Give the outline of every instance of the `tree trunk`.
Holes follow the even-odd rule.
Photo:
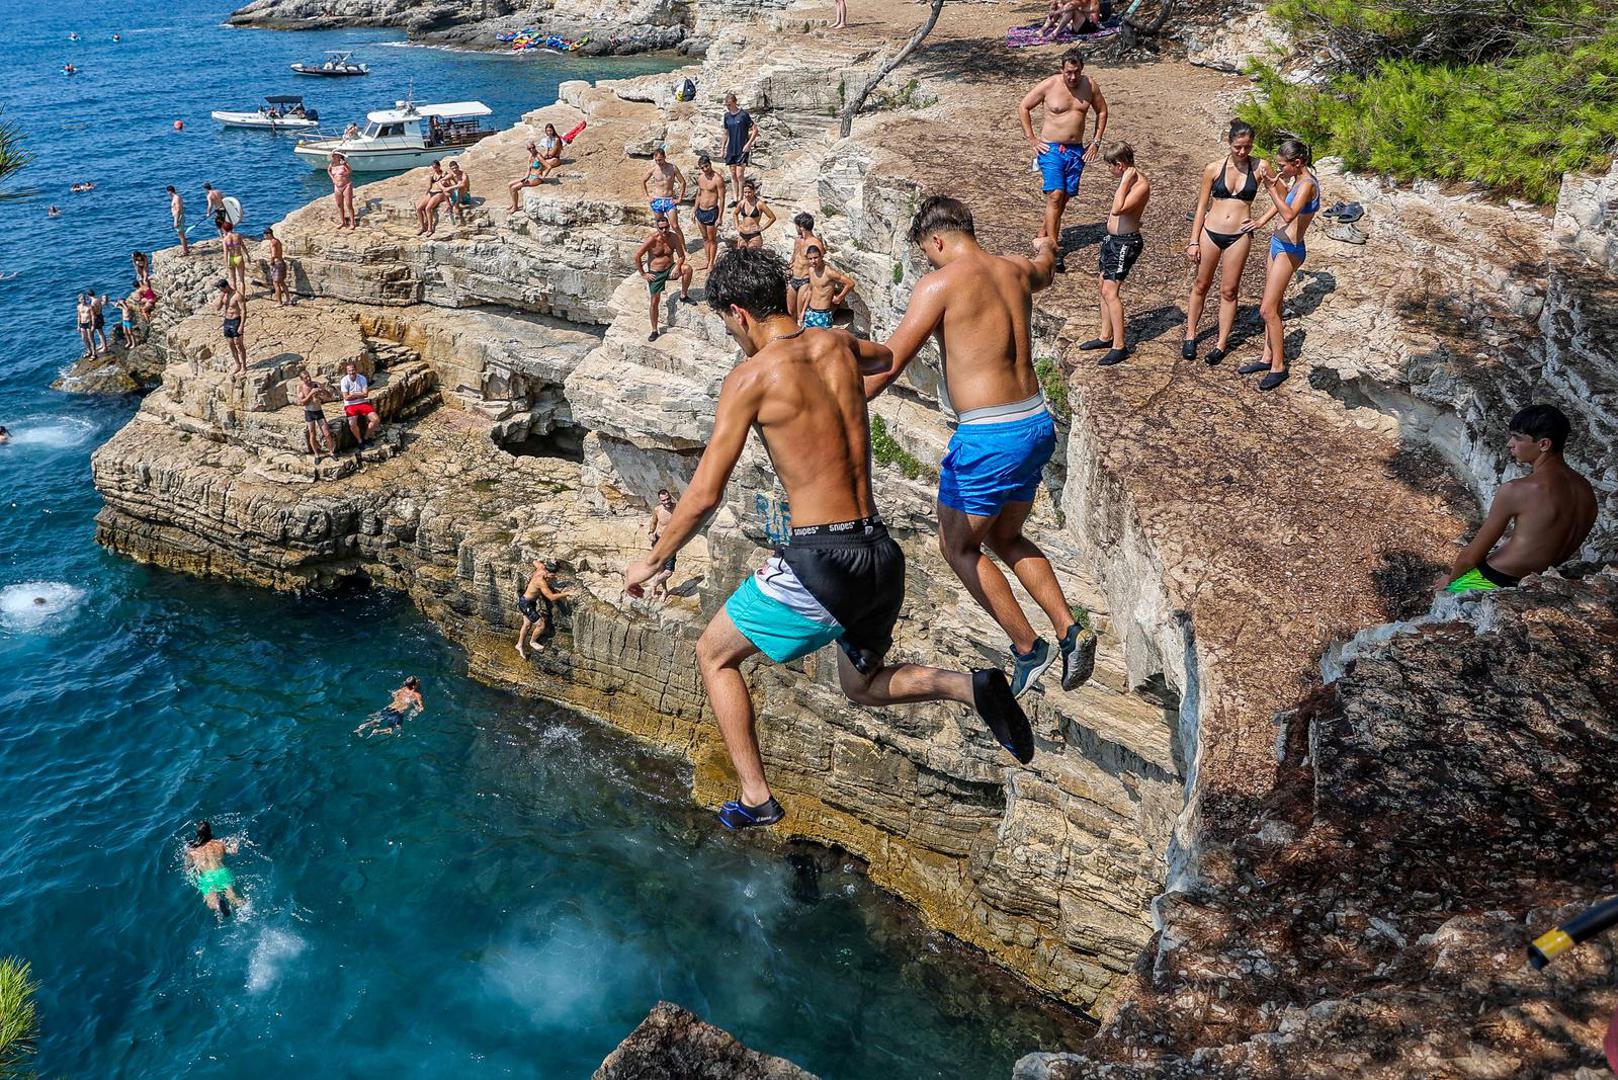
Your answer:
[[[885,77],[910,56],[933,29],[940,15],[945,0],[931,0],[930,10],[927,18],[895,56],[882,65],[866,82],[860,91],[847,101],[841,116],[840,137],[847,137],[850,133],[855,118],[869,96]]]

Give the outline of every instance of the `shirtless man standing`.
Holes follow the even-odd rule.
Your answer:
[[[999,669],[958,673],[911,664],[884,665],[905,592],[904,556],[877,515],[869,478],[870,440],[861,377],[888,369],[888,350],[842,331],[805,333],[787,313],[785,266],[778,256],[761,249],[737,249],[723,255],[708,279],[708,300],[746,356],[722,383],[712,434],[685,495],[650,553],[625,569],[625,591],[635,597],[717,509],[752,428],[758,431],[791,507],[791,539],[716,612],[696,645],[699,671],[740,783],[740,797],[721,808],[720,821],[731,830],[773,824],[786,815],[767,783],[755,732],[753,704],[739,665],[758,652],[784,664],[838,641],[838,678],[849,700],[870,707],[946,699],[974,706],[1000,741],[1021,763],[1032,759],[1033,731]]]
[[[263,234],[263,240],[269,244],[268,261],[271,285],[276,304],[284,306],[291,302],[286,285],[286,265],[282,242],[274,234],[272,228],[266,227]]]
[[[821,248],[823,254],[830,251],[829,245],[814,234],[815,219],[806,212],[800,212],[793,219],[796,235],[790,264],[788,301],[790,314],[795,318],[799,317],[806,301],[804,293],[808,285],[809,267],[806,249],[812,244]]]
[[[335,444],[322,408],[322,399],[331,393],[329,387],[315,379],[305,367],[299,371],[299,381],[294,391],[296,403],[304,410],[306,444],[317,465],[321,458],[321,446],[324,445],[326,452],[336,456]]]
[[[642,185],[654,217],[662,216],[667,218],[683,256],[685,243],[678,219],[678,204],[684,200],[686,193],[686,181],[683,173],[667,162],[665,151],[660,147],[653,151],[653,163],[643,178]]]
[[[219,294],[217,309],[222,318],[223,332],[234,366],[232,373],[234,377],[245,377],[247,369],[245,341],[243,336],[246,306],[245,294],[234,288],[228,280],[220,279],[216,284]]]
[[[1529,405],[1511,418],[1508,445],[1512,459],[1531,468],[1529,475],[1505,483],[1498,490],[1486,518],[1470,542],[1455,557],[1450,572],[1439,579],[1438,586],[1451,594],[1514,587],[1526,575],[1540,573],[1575,556],[1596,520],[1597,505],[1591,484],[1564,461],[1563,450],[1572,427],[1567,417],[1552,405]],[[1504,544],[1494,548],[1509,527],[1511,531]]]
[[[206,194],[205,212],[216,224],[216,228],[220,227],[220,221],[229,219],[225,214],[223,192],[212,187],[211,183],[204,182],[203,187]]]
[[[198,826],[195,838],[188,842],[185,853],[188,868],[195,872],[194,885],[202,895],[206,905],[222,919],[230,915],[231,905],[240,905],[243,901],[234,889],[234,878],[230,869],[223,864],[225,854],[235,855],[239,850],[239,840],[222,841],[214,838],[209,821],[201,821]]]
[[[672,519],[677,504],[668,489],[660,489],[657,498],[648,527],[651,547],[656,547],[662,533]],[[667,596],[667,583],[672,577],[676,568],[676,559],[671,556],[654,577],[647,582],[654,599],[664,600]]]
[[[545,649],[540,639],[551,626],[554,603],[566,598],[566,593],[553,587],[557,563],[534,558],[532,562],[533,570],[523,590],[518,594],[517,607],[523,621],[516,643],[516,648],[522,659],[528,659],[525,644],[537,652]]]
[[[236,290],[245,295],[247,290],[246,269],[247,255],[243,237],[235,231],[234,226],[227,220],[220,223],[222,248],[227,278]]]
[[[718,240],[717,235],[719,222],[724,206],[726,191],[726,184],[723,174],[714,169],[709,155],[701,155],[698,161],[697,191],[694,202],[694,215],[700,228],[704,247],[704,263],[696,269],[710,270],[717,259]]]
[[[688,294],[692,278],[692,271],[686,260],[683,245],[678,242],[668,220],[660,214],[656,218],[654,233],[636,250],[635,261],[639,272],[646,282],[650,300],[650,321],[651,331],[647,341],[656,341],[660,335],[659,324],[660,298],[670,278],[677,272],[681,283],[680,303],[694,304]]]
[[[1122,285],[1144,248],[1139,225],[1150,195],[1149,180],[1136,166],[1134,152],[1130,144],[1120,142],[1110,147],[1104,158],[1119,181],[1108,217],[1108,234],[1101,247],[1099,258],[1100,328],[1098,336],[1079,345],[1080,350],[1110,350],[1097,361],[1100,366],[1110,366],[1122,362],[1128,355],[1125,330],[1126,321],[1120,294]]]
[[[181,196],[173,185],[168,185],[166,189],[170,199],[171,221],[179,240],[183,255],[189,255],[190,251],[186,228],[184,204]]]
[[[95,299],[94,294],[81,292],[78,297],[76,309],[76,323],[84,349],[83,358],[91,358],[101,355],[96,347],[93,335],[94,329],[94,309]]]
[[[1084,165],[1096,159],[1107,122],[1107,104],[1094,78],[1083,74],[1084,57],[1078,48],[1063,53],[1060,73],[1041,81],[1018,105],[1024,135],[1035,150],[1046,197],[1043,236],[1049,237],[1056,246],[1055,272],[1066,272],[1065,257],[1061,250],[1061,219],[1068,201],[1077,194]],[[1043,105],[1045,111],[1038,138],[1033,131],[1033,111]],[[1086,145],[1084,136],[1087,117],[1092,111],[1095,119],[1093,140]]]
[[[806,249],[809,271],[809,277],[799,322],[806,328],[831,329],[834,312],[855,289],[855,281],[825,263],[822,249],[817,245],[811,245]]]
[[[957,415],[957,428],[942,462],[938,494],[939,538],[944,556],[976,601],[993,616],[1012,641],[1013,693],[1021,697],[1056,659],[1047,642],[1036,635],[1002,572],[982,550],[985,543],[1013,572],[1050,619],[1061,649],[1063,689],[1073,690],[1087,677],[1087,653],[1079,653],[1080,630],[1047,558],[1022,532],[1054,447],[1056,430],[1031,361],[1031,295],[1050,284],[1055,245],[1048,235],[1038,238],[1035,258],[990,255],[977,244],[971,210],[951,197],[931,197],[922,202],[908,233],[935,269],[918,281],[904,316],[887,344],[895,356],[892,370],[866,379],[867,397],[875,398],[937,333],[948,403]]]

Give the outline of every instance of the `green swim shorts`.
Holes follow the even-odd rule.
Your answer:
[[[195,882],[196,889],[205,896],[217,892],[221,892],[233,885],[234,879],[230,869],[223,867],[199,872]]]
[[[651,279],[647,281],[648,292],[652,295],[659,295],[665,288],[675,268],[671,265],[670,267],[660,271],[654,271]]]
[[[1472,591],[1484,591],[1515,587],[1521,579],[1501,572],[1485,562],[1469,570],[1446,587],[1445,593],[1460,594]]]

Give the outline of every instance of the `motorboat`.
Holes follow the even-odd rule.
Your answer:
[[[254,112],[212,111],[211,117],[226,127],[249,128],[271,130],[310,130],[319,126],[319,115],[314,109],[306,108],[301,95],[270,95]]]
[[[401,100],[394,108],[369,112],[365,128],[339,138],[300,139],[294,152],[313,168],[326,169],[331,153],[342,152],[355,172],[374,172],[408,170],[461,151],[495,132],[480,126],[478,121],[493,111],[482,102],[470,101],[423,105]]]
[[[353,62],[351,52],[341,51],[327,51],[323,62],[318,64],[294,63],[290,65],[292,71],[300,75],[330,77],[358,76],[368,74],[368,65]]]

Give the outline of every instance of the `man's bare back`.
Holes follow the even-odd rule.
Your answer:
[[[1595,523],[1596,503],[1593,487],[1586,479],[1563,462],[1504,484],[1495,497],[1495,506],[1503,504],[1513,514],[1511,531],[1502,544],[1487,556],[1488,563],[1500,572],[1519,578],[1561,564],[1575,555]]]
[[[186,848],[185,853],[195,870],[202,871],[218,869],[223,866],[223,859],[226,854],[234,854],[237,849],[236,841],[231,841],[229,845],[223,840],[213,839],[199,846]]]

